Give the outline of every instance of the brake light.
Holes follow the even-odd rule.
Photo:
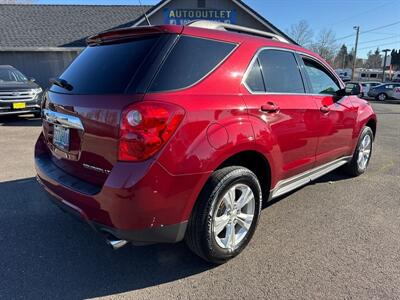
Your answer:
[[[153,102],[141,102],[127,107],[123,112],[120,126],[119,157],[119,161],[142,161],[148,159],[162,148],[171,137],[178,127],[184,116],[184,110],[180,107],[169,103]]]

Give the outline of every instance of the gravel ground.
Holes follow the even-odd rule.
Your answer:
[[[372,103],[379,117],[378,133],[369,170],[361,177],[349,178],[336,171],[264,208],[258,229],[247,249],[240,256],[224,265],[215,267],[205,263],[190,252],[184,244],[137,247],[129,246],[115,252],[108,248],[103,241],[88,228],[77,222],[50,203],[36,182],[32,159],[34,142],[40,131],[40,121],[21,117],[0,119],[0,292],[0,299],[77,299],[103,297],[109,299],[217,299],[255,298],[272,299],[367,299],[400,299],[400,104]]]

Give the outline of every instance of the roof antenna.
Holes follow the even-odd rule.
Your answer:
[[[150,27],[151,25],[151,24],[146,13],[146,11],[145,9],[144,15],[145,19],[147,22]],[[138,0],[138,1],[141,7],[142,6],[143,6],[141,2],[141,0]]]

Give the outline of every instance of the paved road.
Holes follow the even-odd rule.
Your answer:
[[[211,299],[215,298],[330,299],[400,298],[400,105],[376,103],[375,107],[380,121],[378,133],[370,168],[364,176],[352,180],[337,171],[297,191],[264,209],[258,229],[247,250],[234,260],[222,266],[214,267],[196,258],[183,244],[142,247],[127,247],[115,252],[109,249],[99,237],[48,202],[34,179],[32,152],[34,141],[40,130],[40,121],[9,117],[0,123],[0,299],[28,298],[33,299],[76,299],[102,297],[113,299],[153,299],[176,298]]]

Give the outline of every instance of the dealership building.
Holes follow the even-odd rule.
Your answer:
[[[30,77],[36,78],[37,82],[44,87],[48,86],[49,78],[58,76],[85,46],[85,41],[88,36],[106,30],[135,26],[166,24],[181,25],[199,19],[210,20],[240,25],[274,33],[290,40],[286,35],[241,0],[162,0],[156,6],[138,5],[48,5],[0,4],[0,65],[12,65]]]

